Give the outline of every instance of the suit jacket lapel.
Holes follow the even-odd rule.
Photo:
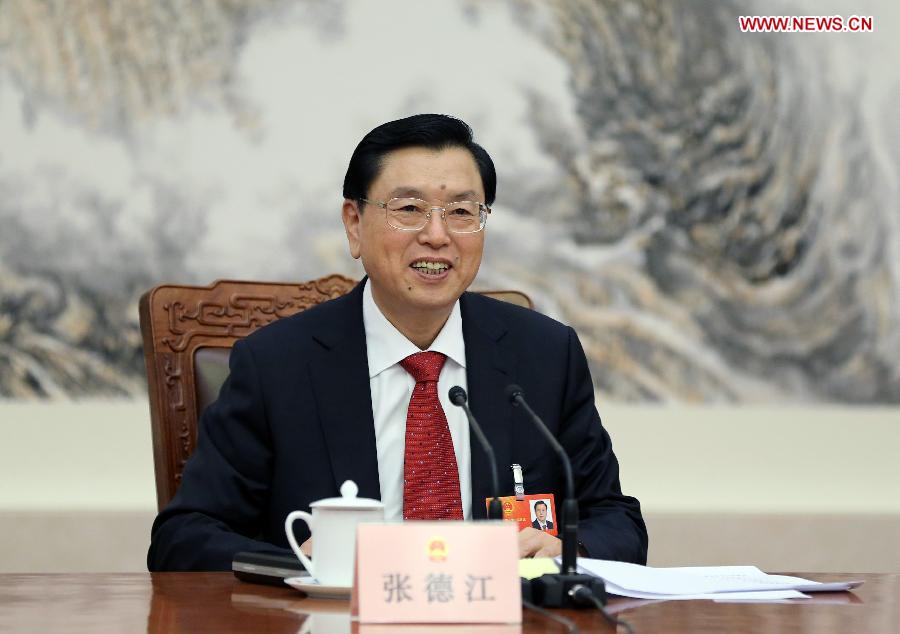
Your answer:
[[[490,300],[466,292],[461,298],[461,311],[466,351],[467,377],[470,408],[495,452],[501,495],[509,494],[512,488],[509,472],[512,449],[511,408],[505,397],[504,390],[511,383],[515,382],[515,353],[502,343],[506,328],[490,309]],[[478,519],[486,517],[485,499],[491,496],[492,478],[487,457],[474,434],[470,434],[472,493],[472,517]]]
[[[309,361],[309,369],[323,434],[327,445],[336,489],[346,480],[351,479],[359,486],[359,497],[381,499],[364,326],[362,315],[362,291],[365,279],[344,297],[334,300],[333,310],[322,316],[326,319],[312,336],[321,346],[320,353]]]

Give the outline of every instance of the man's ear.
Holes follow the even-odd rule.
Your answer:
[[[347,237],[351,256],[355,259],[360,258],[360,234],[361,212],[356,201],[345,198],[342,208],[342,219]]]

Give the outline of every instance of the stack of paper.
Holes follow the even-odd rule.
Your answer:
[[[861,585],[861,581],[822,583],[796,577],[766,574],[754,566],[655,568],[620,562],[583,558],[578,558],[580,572],[604,578],[608,594],[644,599],[668,600],[677,599],[708,599],[730,601],[769,601],[809,597],[805,592],[824,592],[845,591]]]

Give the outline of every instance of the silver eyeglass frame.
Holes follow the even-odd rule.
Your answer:
[[[434,211],[439,209],[441,212],[441,217],[450,233],[461,235],[473,234],[483,231],[486,226],[487,218],[491,212],[491,208],[487,204],[477,201],[453,201],[446,206],[451,206],[456,203],[466,202],[478,205],[480,216],[480,224],[479,228],[473,231],[457,231],[452,229],[447,221],[446,212],[448,207],[437,205],[433,205],[427,201],[412,197],[395,197],[385,201],[376,201],[363,198],[359,199],[363,203],[370,204],[382,208],[385,212],[385,218],[386,222],[390,228],[401,231],[420,231],[426,227],[431,218]],[[394,200],[404,200],[402,199],[418,200],[428,205],[429,210],[425,215],[425,221],[420,228],[410,228],[398,227],[390,222],[388,214],[388,204]]]

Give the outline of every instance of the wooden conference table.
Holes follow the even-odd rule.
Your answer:
[[[245,584],[228,573],[153,573],[107,574],[85,573],[81,574],[0,574],[0,632],[292,632],[458,632],[565,632],[565,627],[526,609],[521,627],[491,627],[365,626],[350,622],[348,601],[313,600],[292,589]],[[610,601],[610,608],[633,625],[637,633],[770,632],[900,632],[900,574],[816,574],[790,573],[818,580],[863,579],[865,584],[852,593],[822,594],[813,599],[777,604],[720,604],[707,601],[650,602],[616,598]],[[597,612],[568,610],[556,612],[574,620],[581,631],[613,632]]]

